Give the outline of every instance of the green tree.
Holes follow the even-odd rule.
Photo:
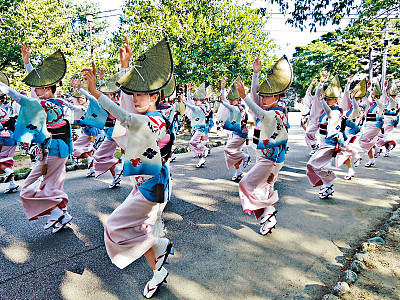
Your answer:
[[[20,44],[28,44],[31,49],[31,60],[33,64],[36,58],[44,58],[58,49],[62,50],[66,56],[68,65],[66,77],[64,82],[70,82],[70,78],[78,75],[83,67],[89,65],[88,48],[88,25],[84,15],[88,12],[98,12],[98,5],[88,1],[80,4],[75,4],[70,0],[7,0],[0,2],[0,47],[0,70],[4,71],[11,79],[12,84],[18,88],[22,85],[21,80],[26,74],[21,57]],[[94,33],[97,33],[94,43],[96,50],[104,41],[101,34],[108,22],[95,20],[94,25]],[[103,61],[100,55],[98,61]]]
[[[339,24],[344,17],[352,14],[356,14],[359,16],[355,18],[357,23],[367,23],[376,18],[386,18],[394,15],[400,8],[400,2],[397,0],[363,0],[360,2],[353,0],[318,0],[314,1],[306,0],[298,0],[294,1],[288,0],[271,0],[271,2],[279,5],[282,12],[290,16],[287,21],[288,23],[293,25],[302,29],[309,27],[311,31],[316,30],[317,26],[324,26],[329,23],[335,24]]]
[[[299,92],[301,96],[304,96],[305,91],[313,78],[319,78],[327,72],[334,74],[338,74],[341,80],[342,84],[345,84],[347,77],[352,74],[361,73],[368,73],[368,69],[369,65],[362,62],[367,61],[371,47],[380,53],[375,59],[374,77],[380,76],[382,68],[382,57],[385,20],[376,20],[369,23],[368,26],[359,24],[351,26],[342,31],[331,32],[303,47],[297,47],[292,60],[295,75],[294,86]],[[391,19],[390,23],[393,43],[389,47],[388,66],[387,73],[388,77],[396,77],[400,63],[400,46],[399,22]]]
[[[266,67],[270,66],[273,60],[272,52],[276,47],[268,32],[264,30],[268,18],[260,10],[251,8],[250,4],[239,5],[235,2],[224,0],[219,1],[165,0],[159,1],[159,5],[153,5],[152,1],[126,0],[121,28],[115,33],[110,46],[110,65],[118,64],[118,49],[123,43],[124,35],[128,36],[134,57],[153,44],[164,35],[168,36],[172,49],[174,61],[174,72],[177,76],[177,83],[192,82],[199,84],[204,81],[217,87],[220,85],[219,80],[224,77],[231,83],[237,75],[241,74],[249,85],[251,78],[251,63],[255,55],[259,55],[265,63]]]

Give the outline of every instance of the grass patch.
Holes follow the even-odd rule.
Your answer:
[[[22,173],[28,173],[32,170],[29,168],[24,168],[16,170],[14,172],[15,175]]]

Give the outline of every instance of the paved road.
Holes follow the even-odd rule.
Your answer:
[[[399,152],[396,147],[389,158],[379,157],[374,168],[357,167],[357,177],[350,181],[343,180],[344,168],[336,169],[335,191],[334,198],[323,201],[318,198],[318,190],[310,186],[305,174],[305,166],[309,156],[304,141],[304,132],[298,125],[298,114],[291,114],[290,148],[285,165],[280,173],[276,187],[279,191],[281,199],[276,206],[279,211],[277,228],[268,236],[258,235],[259,228],[253,218],[243,213],[238,196],[237,184],[229,180],[233,172],[226,169],[223,157],[223,147],[214,148],[203,169],[195,169],[196,160],[192,159],[190,153],[180,154],[172,165],[173,181],[173,199],[167,206],[164,216],[169,238],[175,243],[175,254],[167,268],[170,273],[168,281],[155,298],[162,299],[319,299],[338,278],[342,264],[354,245],[370,232],[391,209],[398,198],[399,172]],[[128,196],[133,184],[124,178],[121,187],[114,190],[107,190],[112,177],[106,174],[98,179],[84,179],[85,171],[68,172],[65,188],[70,198],[69,212],[75,217],[71,228],[55,235],[41,229],[45,220],[27,222],[18,195],[0,195],[0,299],[140,299],[145,284],[151,277],[150,267],[143,258],[135,262],[123,270],[118,269],[108,260],[103,241],[103,225],[108,215]],[[0,185],[0,193],[7,187]]]

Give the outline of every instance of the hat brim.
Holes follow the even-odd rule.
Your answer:
[[[279,59],[272,69],[268,72],[266,80],[261,84],[258,90],[258,94],[262,96],[272,96],[281,94],[285,92],[291,85],[293,81],[293,70],[291,65],[286,55],[283,55],[281,59]]]
[[[164,38],[143,54],[133,63],[133,68],[117,81],[116,85],[127,94],[140,93],[145,93],[147,94],[157,92],[166,86],[171,79],[173,71],[173,62],[171,50],[168,41]]]
[[[6,85],[9,86],[10,84],[10,83],[9,79],[5,73],[1,72],[0,73],[0,82],[1,82]],[[0,96],[4,96],[5,94],[0,91]]]
[[[25,77],[22,81],[26,84],[31,87],[43,87],[43,88],[52,86],[56,84],[63,79],[66,73],[67,66],[65,57],[61,50],[59,50],[54,53],[48,57]]]

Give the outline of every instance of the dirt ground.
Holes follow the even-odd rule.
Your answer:
[[[368,269],[358,274],[358,279],[351,287],[350,292],[340,297],[340,299],[347,300],[356,300],[360,299],[377,300],[388,300],[386,299],[396,300],[400,300],[400,226],[397,226],[396,230],[388,233],[384,239],[386,243],[385,245],[379,246],[368,252],[371,258],[370,262],[367,266]]]

